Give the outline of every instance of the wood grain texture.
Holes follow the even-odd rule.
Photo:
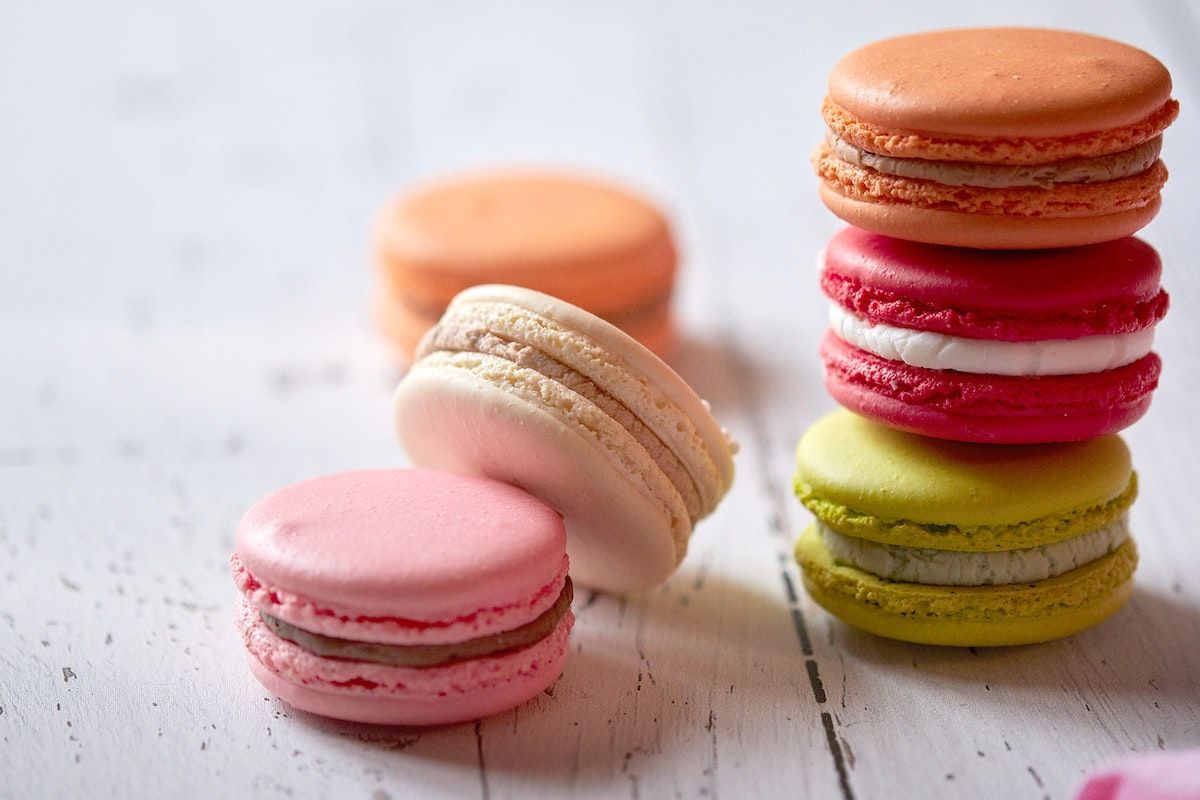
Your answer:
[[[0,17],[0,367],[0,787],[0,798],[209,796],[472,797],[891,797],[1069,798],[1086,770],[1115,755],[1200,745],[1200,594],[1190,576],[1199,561],[1193,521],[1200,517],[1195,321],[1200,315],[1195,208],[1200,207],[1200,32],[1194,3],[1144,5],[1077,3],[858,3],[852,13],[836,6],[696,4],[381,4],[316,5],[4,4]],[[846,50],[880,36],[925,28],[988,23],[1044,24],[1109,34],[1152,50],[1172,68],[1184,114],[1167,135],[1165,212],[1143,235],[1162,251],[1173,306],[1158,339],[1167,368],[1151,414],[1128,433],[1144,489],[1132,515],[1143,558],[1132,604],[1102,628],[1057,644],[990,651],[915,647],[871,638],[833,622],[801,593],[789,546],[807,517],[788,492],[792,449],[801,430],[829,408],[815,351],[825,316],[811,261],[839,224],[820,207],[806,156],[822,134],[817,110],[827,69]],[[587,167],[640,186],[670,208],[687,254],[679,301],[687,338],[676,364],[742,442],[735,490],[695,535],[683,569],[662,589],[624,600],[579,592],[572,657],[562,680],[537,702],[477,724],[423,731],[336,724],[290,710],[263,693],[245,669],[230,615],[235,593],[226,565],[237,518],[253,500],[282,484],[321,472],[404,463],[387,422],[387,396],[397,376],[368,321],[367,220],[392,188],[447,169],[516,161]]]

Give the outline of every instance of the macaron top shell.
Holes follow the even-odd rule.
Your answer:
[[[829,80],[829,94],[833,102],[862,122],[894,132],[970,138],[1021,137],[1064,137],[1131,125],[1147,118],[1170,101],[1171,79],[1165,67],[1153,56],[1137,48],[1113,40],[1078,32],[1033,28],[978,28],[925,32],[878,41],[848,54],[834,67]]]
[[[819,420],[802,437],[797,450],[798,476],[821,499],[885,520],[905,520],[928,525],[980,526],[1011,525],[1105,504],[1120,496],[1131,483],[1132,469],[1129,451],[1122,439],[1114,434],[1076,443],[1008,446],[943,441],[897,431],[840,409]]]
[[[1089,335],[1127,333],[1156,325],[1166,312],[1168,299],[1161,287],[1161,262],[1156,250],[1138,238],[1127,237],[1096,245],[1052,250],[996,251],[956,248],[910,242],[850,227],[836,234],[827,245],[821,264],[821,286],[830,298],[871,321],[965,336],[1011,340],[1066,339]]]
[[[382,263],[405,295],[442,306],[469,285],[502,282],[533,285],[606,314],[628,309],[633,300],[647,301],[669,292],[678,260],[667,220],[651,203],[623,189],[588,177],[564,173],[528,170],[479,173],[435,182],[386,204],[376,220],[376,241]]]
[[[509,321],[515,325],[504,333],[515,335],[522,320],[536,323],[520,332],[540,349],[588,377],[627,405],[689,466],[704,502],[701,516],[709,514],[732,484],[734,474],[732,455],[736,449],[727,432],[717,424],[708,406],[670,366],[614,325],[582,309],[545,294],[513,286],[487,285],[470,288],[456,297],[446,315],[453,319],[457,310],[483,305],[494,326],[506,320],[496,307],[510,307]],[[538,317],[551,324],[537,324]]]
[[[530,267],[558,268],[563,262],[589,258],[612,258],[663,241],[668,230],[662,215],[646,201],[612,185],[556,173],[515,172],[476,175],[434,184],[409,196],[394,208],[392,236],[413,250],[450,267],[469,267],[471,262],[518,263]]]
[[[439,622],[467,617],[480,610],[527,604],[565,573],[565,529],[560,515],[522,490],[494,480],[428,470],[390,469],[356,471],[323,476],[290,485],[262,499],[247,511],[237,529],[236,556],[255,581],[276,592],[298,595],[334,615],[365,622],[374,617]]]

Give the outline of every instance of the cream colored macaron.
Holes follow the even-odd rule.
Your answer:
[[[519,486],[557,509],[566,521],[573,576],[581,583],[612,592],[640,591],[663,582],[683,558],[694,523],[711,513],[732,483],[734,444],[712,416],[707,404],[668,366],[627,334],[596,316],[548,295],[511,286],[487,285],[461,292],[417,348],[415,364],[394,393],[393,409],[398,435],[416,465],[489,476]]]

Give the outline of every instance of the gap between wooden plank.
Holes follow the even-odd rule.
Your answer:
[[[769,505],[768,525],[775,536],[781,568],[781,576],[801,652],[806,658],[805,665],[813,698],[820,708],[828,701],[817,662],[813,657],[812,644],[798,594],[786,566],[791,557],[790,544],[792,537],[788,519],[785,497],[771,477],[770,441],[763,406],[756,382],[751,380],[743,382],[746,413],[754,443],[763,489]],[[855,800],[840,742],[834,727],[834,720],[829,712],[821,711],[820,715],[828,749],[832,758],[843,800]],[[740,343],[733,337],[733,351],[730,356],[740,375],[749,374],[741,354]]]
[[[481,794],[482,800],[490,800],[490,792],[484,756],[481,728],[481,720],[474,721],[474,735],[476,743]]]

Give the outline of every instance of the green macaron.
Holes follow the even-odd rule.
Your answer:
[[[842,410],[826,416],[804,433],[797,451],[796,494],[817,519],[796,544],[796,556],[809,592],[818,603],[849,624],[888,637],[923,643],[978,646],[1031,643],[1064,637],[1093,626],[1117,611],[1130,595],[1137,555],[1128,531],[1128,510],[1137,492],[1127,445],[1115,434],[1077,443],[1012,446],[983,445],[936,440],[896,431]]]

